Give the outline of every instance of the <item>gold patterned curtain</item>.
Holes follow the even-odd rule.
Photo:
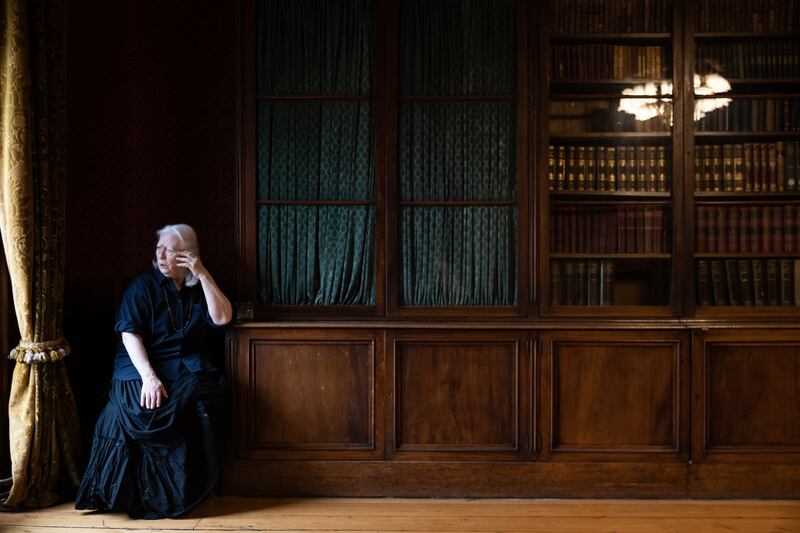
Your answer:
[[[2,97],[0,117],[0,157],[2,164],[0,179],[0,228],[11,280],[16,315],[22,340],[9,357],[16,359],[9,404],[9,425],[12,466],[12,485],[0,508],[11,509],[48,506],[62,500],[79,482],[77,462],[80,456],[77,414],[73,395],[62,359],[69,353],[69,345],[62,335],[64,256],[65,142],[65,0],[2,0],[0,56],[0,93]]]

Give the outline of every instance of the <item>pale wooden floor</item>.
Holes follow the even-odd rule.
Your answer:
[[[315,531],[336,533],[377,531],[394,532],[580,532],[631,533],[720,532],[733,533],[800,532],[800,501],[595,500],[480,500],[380,499],[265,499],[215,498],[207,502],[188,517],[176,520],[132,521],[124,515],[77,512],[68,504],[31,513],[0,513],[0,531],[4,533],[36,533],[121,532],[145,530],[152,532],[198,531],[202,532],[221,531],[276,532]]]

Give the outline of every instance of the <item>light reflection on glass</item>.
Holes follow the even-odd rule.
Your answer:
[[[667,104],[671,102],[673,90],[672,82],[668,80],[653,82],[635,85],[622,91],[623,96],[632,96],[636,98],[624,98],[620,99],[618,110],[633,115],[637,121],[646,121],[661,115],[669,119],[669,124],[672,125],[671,106]],[[709,96],[727,92],[731,90],[731,85],[724,77],[715,73],[705,75],[694,74],[694,93],[698,96]],[[709,112],[727,106],[731,103],[731,98],[700,98],[695,101],[694,120],[699,120]]]
[[[727,79],[718,74],[713,73],[703,76],[694,74],[694,89],[695,95],[702,96],[709,96],[727,92],[731,90],[731,86]],[[733,101],[729,98],[701,98],[695,100],[694,117],[695,122],[699,120],[708,113],[712,111],[729,105]]]

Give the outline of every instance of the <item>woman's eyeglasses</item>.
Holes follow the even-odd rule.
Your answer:
[[[159,256],[163,253],[168,257],[173,257],[178,253],[182,251],[183,250],[174,250],[167,247],[163,245],[158,245],[156,248],[156,255]]]

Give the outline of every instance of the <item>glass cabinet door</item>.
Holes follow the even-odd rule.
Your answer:
[[[797,154],[800,149],[800,39],[797,25],[796,0],[774,3],[741,0],[733,9],[724,10],[720,3],[704,0],[693,5],[695,26],[693,68],[694,90],[693,131],[694,142],[693,185],[695,304],[698,315],[767,313],[780,314],[796,312],[800,305],[800,243],[798,237],[800,195]]]
[[[548,37],[546,118],[543,128],[546,184],[539,185],[544,198],[545,228],[542,247],[545,297],[542,305],[546,314],[674,314],[675,301],[673,236],[676,189],[673,170],[675,118],[672,1],[664,0],[655,2],[634,0],[598,2],[554,1],[551,6],[552,30]]]

